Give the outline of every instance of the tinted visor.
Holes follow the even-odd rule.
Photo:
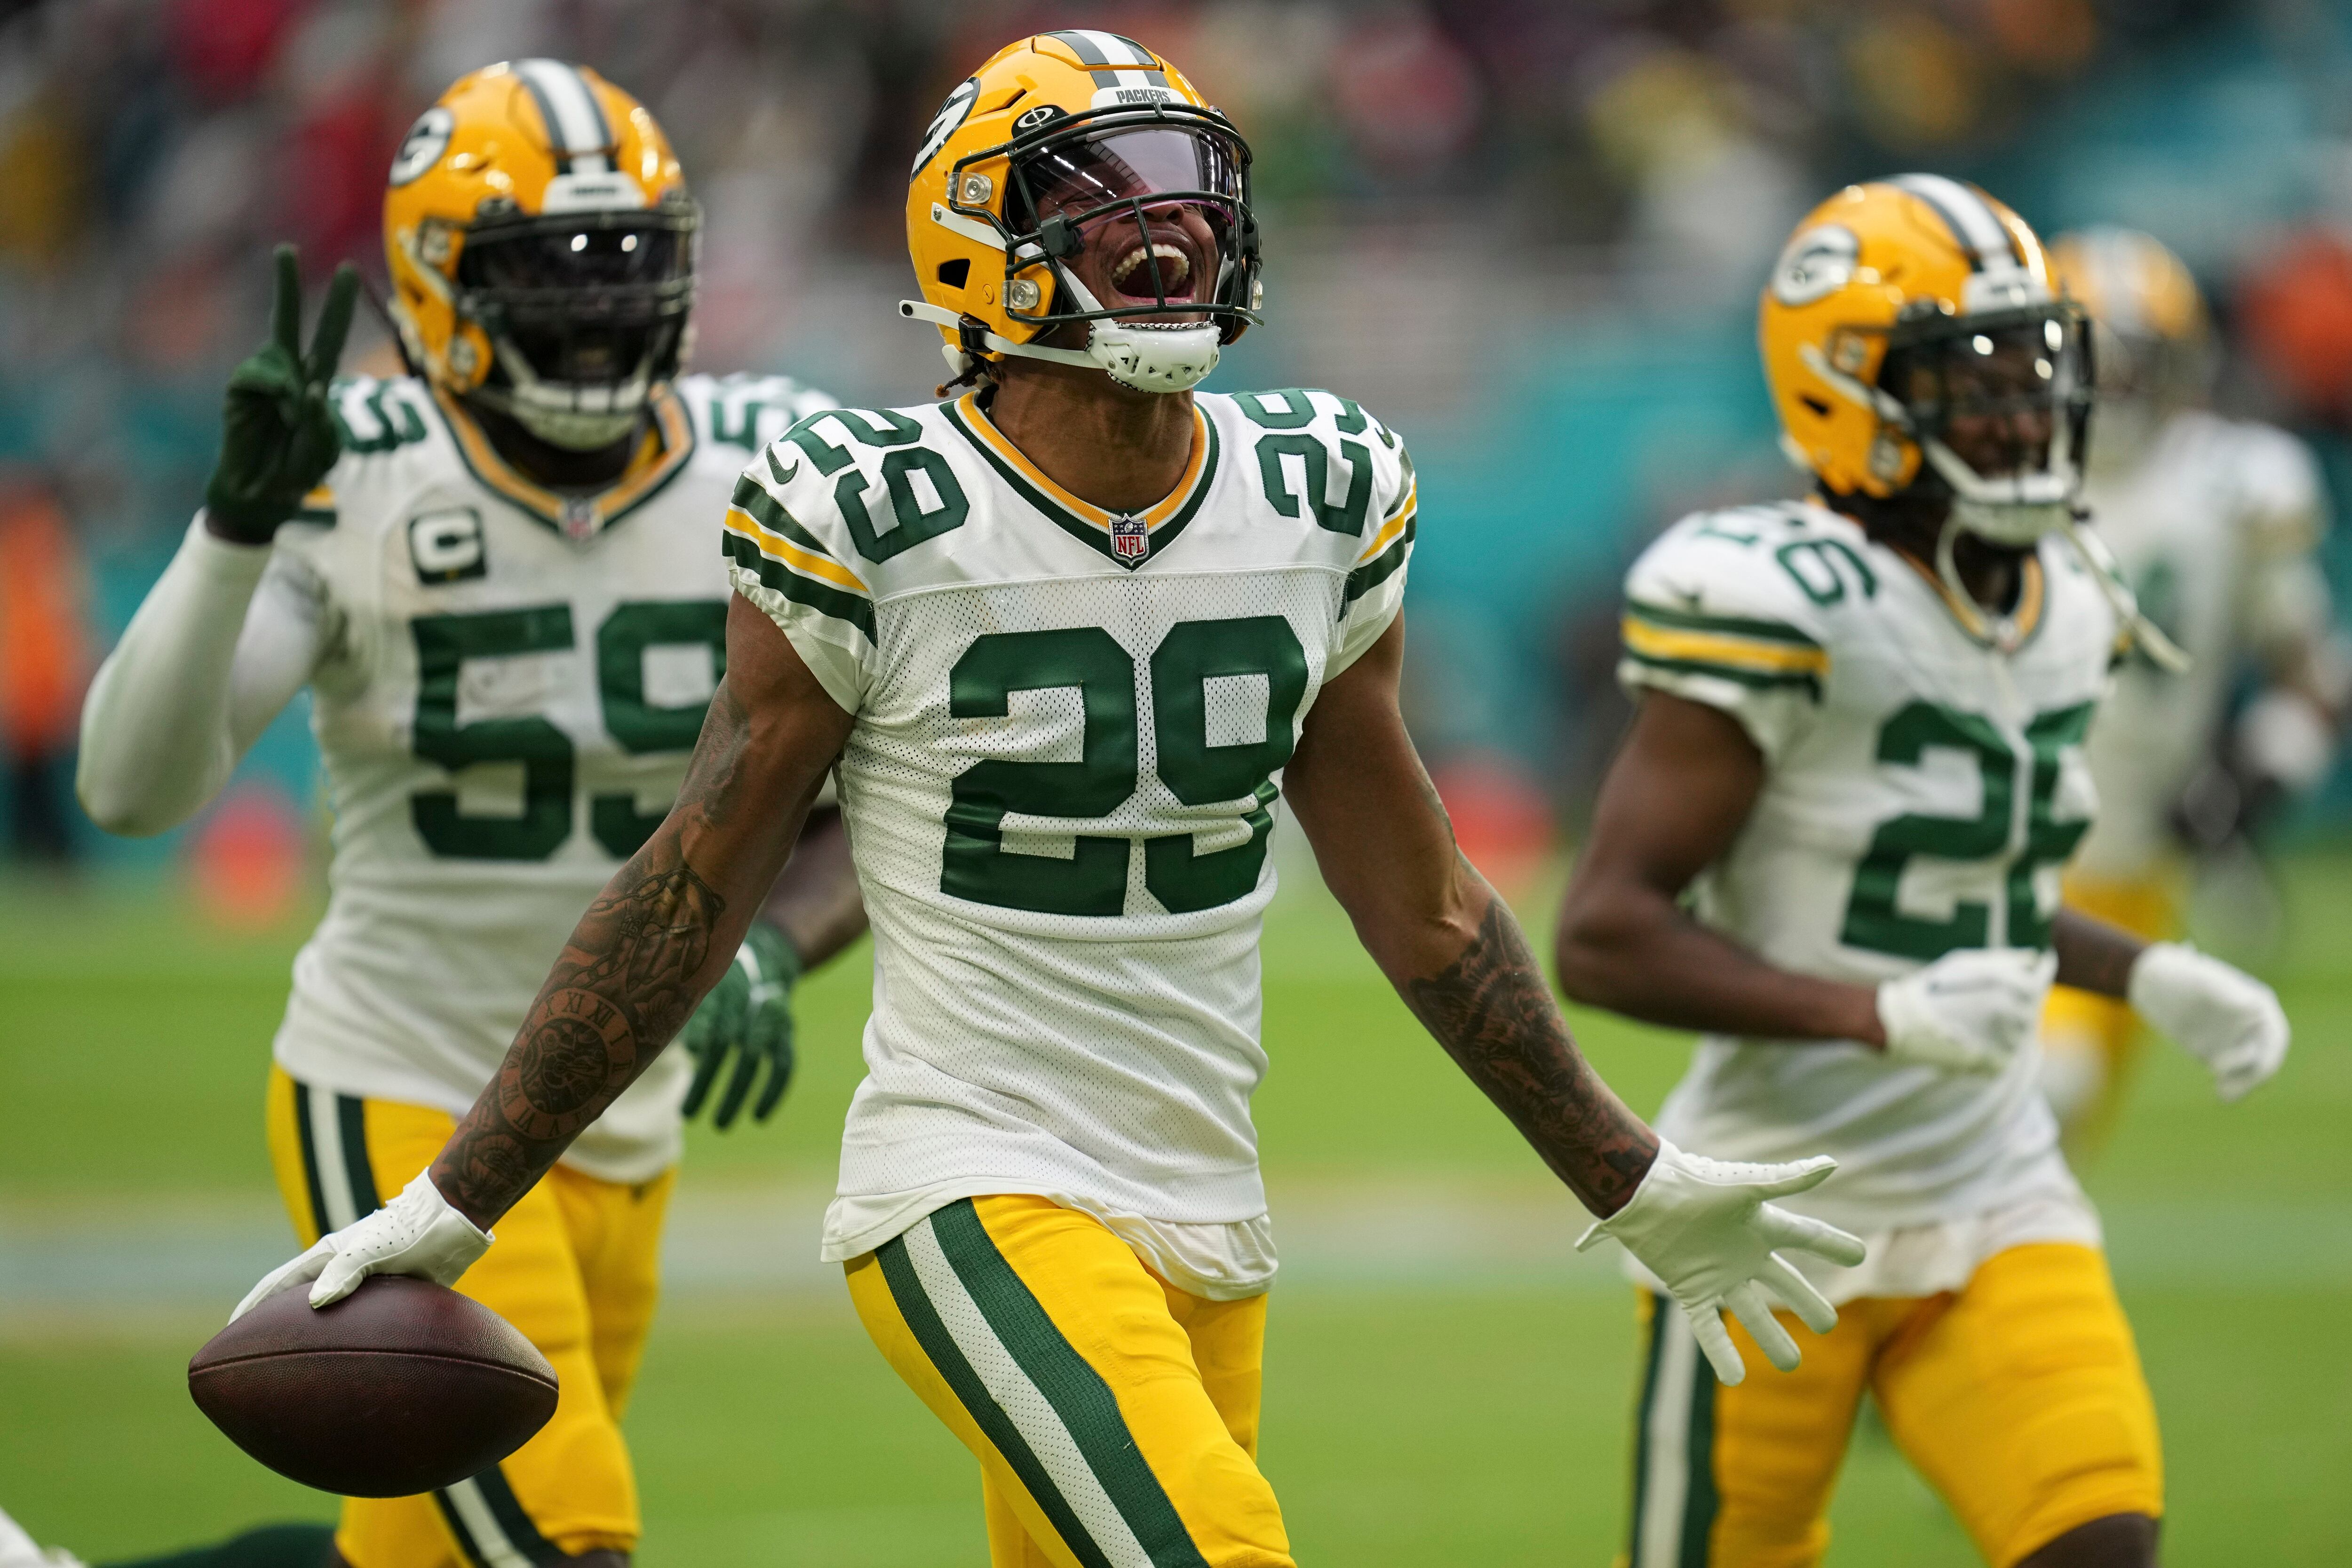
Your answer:
[[[1989,477],[2034,472],[2048,467],[2053,437],[2063,426],[2071,430],[2071,448],[2079,455],[2091,384],[2087,324],[2077,311],[2057,306],[2008,313],[1992,320],[1962,319],[1936,323],[1923,332],[1908,334],[1898,329],[1880,374],[1879,384],[1905,405],[1918,433],[1946,441],[1977,471]]]
[[[1237,238],[1245,220],[1244,152],[1234,138],[1211,128],[1152,123],[1066,132],[1015,157],[1008,222],[1018,232],[1034,233],[1047,254],[1066,262],[1086,253],[1109,270],[1096,272],[1096,291],[1107,311],[1197,319],[1201,310],[1226,304],[1241,247]]]
[[[1202,129],[1144,126],[1102,131],[1046,146],[1018,161],[1016,184],[1028,209],[1013,214],[1015,227],[1027,228],[1055,214],[1081,221],[1110,207],[1154,197],[1182,198],[1220,208],[1227,221],[1242,199],[1241,156],[1232,138]]]
[[[643,369],[657,376],[667,373],[692,296],[690,235],[674,227],[655,226],[569,226],[541,220],[526,227],[471,237],[458,260],[458,282],[468,307],[495,335],[515,345],[542,381],[576,385],[624,383]]]
[[[541,230],[476,237],[467,244],[459,260],[458,279],[465,287],[499,291],[583,289],[671,282],[686,276],[687,237],[674,229],[652,226]]]

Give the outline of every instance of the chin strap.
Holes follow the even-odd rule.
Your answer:
[[[952,369],[961,375],[976,348],[984,348],[996,353],[1097,369],[1103,368],[1098,360],[1087,351],[1057,349],[1017,342],[1003,338],[947,309],[915,300],[900,300],[898,310],[905,319],[928,321],[957,331],[961,347],[942,344],[942,351]]]
[[[2060,525],[2061,531],[2089,568],[2134,644],[2158,666],[2174,675],[2188,673],[2192,662],[2189,655],[2141,611],[2112,553],[2095,534],[2083,529],[2071,512]]]
[[[2085,564],[2124,628],[2124,635],[2158,667],[2174,674],[2185,674],[2191,667],[2191,658],[2142,611],[2105,542],[2084,530],[2070,514],[2057,527]],[[2014,648],[2018,640],[2014,618],[1991,616],[1977,604],[1956,567],[1956,544],[1962,527],[1957,516],[1948,519],[1938,536],[1936,556],[1937,574],[1958,613],[1977,624],[1970,629],[1982,640],[2007,652]]]

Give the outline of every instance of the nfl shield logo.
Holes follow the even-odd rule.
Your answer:
[[[566,497],[563,501],[562,519],[562,532],[574,541],[586,541],[597,531],[598,519],[593,500],[583,497]]]
[[[1149,552],[1150,543],[1148,527],[1141,519],[1131,516],[1114,516],[1109,523],[1114,554],[1123,562],[1140,562]]]

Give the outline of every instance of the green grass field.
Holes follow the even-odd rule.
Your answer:
[[[1297,894],[1268,924],[1266,1034],[1275,1066],[1258,1103],[1269,1181],[1293,1263],[1271,1312],[1263,1458],[1307,1563],[1606,1563],[1620,1536],[1633,1332],[1629,1296],[1606,1275],[1560,1263],[1581,1215],[1403,1014],[1320,896]],[[70,893],[21,882],[0,889],[0,1502],[37,1533],[95,1559],[167,1548],[268,1518],[328,1515],[333,1505],[245,1461],[187,1403],[181,1368],[221,1314],[218,1250],[268,1247],[275,1200],[260,1143],[259,1088],[299,929],[247,937],[206,930],[163,893],[121,888]],[[2196,1068],[2161,1044],[2150,1050],[2126,1125],[2092,1178],[2165,1423],[2171,1498],[2166,1561],[2183,1565],[2352,1562],[2352,1364],[2336,1352],[2352,1283],[2352,1061],[2337,1045],[2352,1026],[2352,858],[2311,857],[2290,878],[2296,942],[2269,967],[2298,1026],[2298,1052],[2278,1082],[2240,1108],[2219,1107]],[[628,1425],[643,1482],[648,1568],[701,1564],[929,1565],[982,1562],[974,1467],[880,1363],[833,1280],[800,1262],[814,1238],[745,1223],[744,1251],[791,1250],[795,1272],[778,1289],[681,1284],[664,1309]],[[760,1216],[771,1193],[803,1205],[828,1178],[866,999],[862,956],[817,978],[803,992],[803,1079],[777,1124],[694,1139],[680,1212]],[[1851,1457],[1836,1505],[1835,1564],[1973,1563],[1967,1542],[1882,1439],[1864,1439]],[[1579,1030],[1600,1066],[1638,1107],[1655,1106],[1686,1054],[1677,1038],[1584,1016]],[[1487,1208],[1509,1221],[1470,1244],[1412,1228]],[[1375,1246],[1316,1228],[1334,1214],[1374,1233]],[[1383,1205],[1416,1218],[1378,1247]]]

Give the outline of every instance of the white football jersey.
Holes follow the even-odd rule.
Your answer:
[[[996,431],[978,401],[814,416],[752,462],[727,525],[737,588],[776,619],[835,699],[856,719],[836,775],[876,942],[875,997],[825,1247],[828,1259],[856,1257],[958,1196],[1037,1193],[1092,1213],[1184,1225],[1238,1225],[1265,1213],[1248,1100],[1262,1076],[1258,930],[1276,878],[1267,846],[1283,769],[1319,687],[1366,650],[1398,613],[1415,522],[1412,468],[1396,437],[1351,402],[1323,391],[1196,395],[1192,461],[1172,494],[1138,515],[1113,515],[1062,490]]]
[[[2321,482],[2309,450],[2284,431],[2191,410],[2168,420],[2141,460],[2121,474],[2093,469],[2084,497],[2093,520],[2147,613],[2190,655],[2191,668],[2176,675],[2136,656],[2119,669],[2116,689],[2090,734],[2089,758],[2102,800],[2099,822],[2084,847],[2082,869],[2111,879],[2145,877],[2160,865],[2172,847],[2168,815],[2211,747],[2244,660],[2326,630],[2331,618],[2327,587],[2313,556],[2326,522]]]
[[[1737,718],[1765,757],[1767,776],[1746,827],[1696,887],[1697,917],[1782,969],[1872,985],[1962,947],[2048,947],[2061,870],[2091,822],[2095,797],[2082,755],[2083,736],[2106,684],[2119,627],[2099,584],[2068,545],[2049,541],[2025,563],[2015,651],[1999,653],[1966,630],[1939,583],[1845,517],[1807,501],[1698,514],[1674,526],[1638,560],[1628,578],[1622,681],[1711,705]],[[1954,1220],[2073,1188],[2030,1058],[1990,1079],[1895,1063],[1859,1043],[1790,1044],[1708,1037],[1658,1119],[1664,1135],[1717,1158],[1780,1162],[1826,1152],[1840,1161],[1835,1177],[1790,1205],[1864,1232]]]
[[[549,492],[503,463],[477,426],[417,379],[349,381],[334,390],[345,452],[297,521],[280,530],[261,593],[294,600],[322,627],[312,716],[333,815],[331,893],[324,921],[299,954],[275,1056],[293,1077],[342,1092],[465,1110],[496,1070],[556,956],[589,902],[660,821],[677,789],[723,661],[729,577],[714,549],[741,462],[796,419],[832,402],[783,378],[688,376],[657,400],[654,447],[618,485],[584,500]],[[578,1139],[566,1163],[610,1181],[644,1181],[676,1161],[680,1141],[677,1110],[692,1066],[670,1052]]]

